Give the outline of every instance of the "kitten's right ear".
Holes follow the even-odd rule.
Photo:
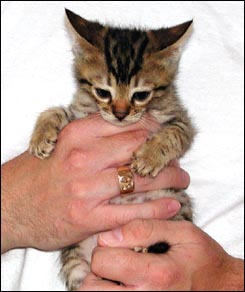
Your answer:
[[[103,37],[105,30],[104,26],[103,26],[96,22],[89,21],[83,18],[78,15],[67,9],[65,9],[67,19],[66,23],[68,28],[71,33],[72,38],[74,42],[74,45],[75,53],[94,50],[95,49],[103,50]]]

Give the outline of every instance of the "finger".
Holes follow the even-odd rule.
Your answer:
[[[69,165],[78,169],[77,173],[80,177],[81,170],[84,177],[87,170],[89,176],[98,172],[101,172],[101,170],[114,167],[121,165],[129,164],[133,153],[147,138],[149,132],[141,130],[118,134],[110,137],[101,137],[98,141],[95,139],[86,144],[81,148],[81,145],[69,152],[67,158]],[[85,164],[86,168],[84,169]]]
[[[160,172],[156,178],[146,177],[141,177],[137,175],[134,175],[135,181],[135,192],[139,192],[143,191],[161,189],[166,189],[170,188],[179,189],[184,189],[188,187],[190,183],[190,177],[188,173],[186,171],[179,167],[171,166],[167,166]]]
[[[98,240],[99,245],[104,246],[123,247],[132,248],[138,246],[147,247],[158,242],[166,242],[173,246],[179,243],[184,244],[190,242],[190,238],[193,238],[192,234],[194,230],[197,232],[200,230],[191,223],[186,221],[150,220],[136,220],[112,231],[104,232],[99,235]]]
[[[93,159],[88,162],[91,163],[97,168],[94,169],[102,170],[100,169],[110,168],[129,163],[132,157],[132,153],[141,145],[145,142],[150,133],[145,130],[140,130],[136,131],[132,131],[118,134],[108,137],[104,137],[100,138],[97,144],[93,145]]]
[[[186,189],[190,182],[189,174],[182,169],[177,167],[165,167],[162,172],[160,172],[158,176],[154,179],[150,177],[141,177],[135,174],[134,175],[134,183],[135,187],[134,189],[134,193],[138,193],[161,189],[167,189],[171,188],[178,189]],[[116,196],[120,194],[120,191],[118,179],[118,173],[117,169],[108,169],[102,172],[100,176],[98,176],[96,182],[94,182],[94,191],[97,195],[99,193],[106,198],[109,199]]]
[[[103,218],[104,222],[103,221],[99,222],[104,229],[112,229],[125,224],[131,221],[139,218],[144,219],[169,219],[177,213],[181,207],[180,203],[170,198],[156,199],[158,200],[148,201],[140,204],[116,205],[105,205],[100,207],[97,211],[98,213],[96,214],[97,218]]]
[[[132,290],[128,288],[117,284],[107,280],[102,279],[98,277],[91,273],[84,279],[83,283],[78,290],[79,291],[130,291]]]
[[[189,174],[182,169],[177,167],[165,167],[159,174],[156,178],[145,177],[141,177],[135,174],[134,177],[134,186],[135,184],[134,193],[146,192],[154,190],[174,188],[175,189],[185,189],[189,185],[190,181]],[[118,173],[117,169],[113,168],[114,169],[106,169],[98,174],[94,174],[97,176],[88,177],[78,183],[76,187],[77,191],[77,195],[84,197],[88,192],[90,196],[100,196],[103,200],[107,200],[120,195],[120,191],[118,179]],[[128,196],[132,196],[132,194],[128,194]],[[84,172],[83,175],[87,175]]]
[[[153,265],[159,268],[163,266],[162,259],[154,255],[150,254],[137,253],[131,250],[122,248],[101,248],[99,247],[94,250],[91,263],[91,268],[92,272],[102,278],[106,278],[111,280],[120,282],[127,286],[139,286],[148,281],[152,282],[152,279],[148,279],[150,278],[152,273],[151,268]]]
[[[91,115],[85,118],[85,119],[75,121],[72,123],[77,123],[77,126],[80,127],[81,131],[85,130],[95,137],[99,137],[115,135],[116,134],[131,131],[141,130],[146,130],[146,129],[152,132],[157,131],[155,130],[159,129],[159,124],[154,118],[149,116],[150,115],[146,115],[141,119],[145,121],[138,122],[127,126],[114,125],[104,120],[100,115],[96,114],[95,115]]]

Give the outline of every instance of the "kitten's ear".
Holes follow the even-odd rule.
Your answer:
[[[156,30],[149,30],[148,34],[150,41],[150,50],[155,51],[161,51],[165,49],[180,49],[185,43],[185,42],[188,38],[189,37],[192,30],[192,26],[193,20],[186,22],[176,26],[168,28],[164,28]]]
[[[169,72],[169,76],[174,76],[176,72],[182,49],[192,31],[192,21],[189,21],[170,28],[166,28],[155,30],[148,31],[149,43],[148,50],[150,63],[151,62],[155,63]]]
[[[82,51],[80,52],[89,51],[95,49],[103,50],[103,36],[105,31],[105,27],[96,22],[88,21],[78,15],[67,9],[65,9],[65,10],[67,17],[67,24],[68,28],[71,32],[74,42],[74,46],[75,52],[77,52]]]

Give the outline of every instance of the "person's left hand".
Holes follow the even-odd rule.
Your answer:
[[[148,291],[218,291],[222,290],[231,291],[242,291],[242,261],[231,257],[223,250],[221,246],[206,234],[190,222],[184,221],[140,220],[135,220],[120,228],[100,234],[98,240],[99,246],[94,250],[91,265],[92,272],[85,279],[80,288],[81,291],[135,291],[139,290]],[[169,242],[170,248],[165,254],[137,253],[130,249],[136,246],[147,247],[159,241]]]

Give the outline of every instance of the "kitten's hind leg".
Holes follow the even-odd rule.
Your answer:
[[[72,120],[74,119],[74,116],[70,110],[66,108],[62,107],[55,107],[47,110],[41,113],[37,121],[30,141],[29,148],[30,153],[36,156],[41,159],[49,157],[55,146],[57,139],[58,134],[64,126],[68,124]]]
[[[65,281],[68,291],[76,291],[80,286],[83,280],[87,275],[90,271],[89,263],[87,262],[85,258],[81,253],[81,249],[78,244],[78,246],[71,246],[63,250],[62,253],[61,260],[62,258],[62,267],[61,272],[62,276]]]
[[[94,235],[72,246],[67,247],[62,250],[61,257],[62,268],[61,269],[61,275],[66,284],[67,289],[70,291],[74,291],[78,290],[82,283],[85,277],[89,274],[90,270],[90,265],[92,254],[93,249],[97,246],[97,235]]]

